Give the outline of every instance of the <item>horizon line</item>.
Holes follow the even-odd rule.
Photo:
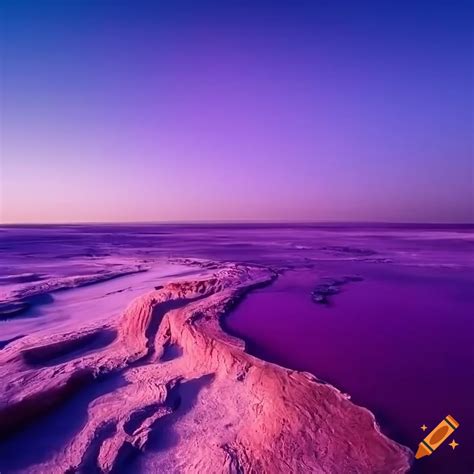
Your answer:
[[[31,226],[71,226],[76,225],[80,226],[91,225],[220,225],[264,224],[269,225],[336,225],[340,224],[365,225],[401,225],[408,226],[412,225],[451,226],[474,226],[474,221],[468,222],[445,222],[423,221],[412,221],[408,222],[398,221],[368,221],[358,220],[356,221],[344,220],[268,220],[261,219],[259,220],[237,219],[223,220],[166,220],[160,221],[156,220],[138,221],[69,221],[47,222],[8,222],[4,223],[0,222],[0,227]]]

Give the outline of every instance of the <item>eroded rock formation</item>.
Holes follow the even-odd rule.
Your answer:
[[[0,352],[0,434],[3,446],[0,450],[0,470],[30,472],[134,472],[283,473],[296,472],[347,473],[402,473],[409,469],[411,452],[381,434],[371,413],[355,405],[334,387],[320,382],[310,374],[285,369],[247,354],[243,341],[224,333],[219,320],[252,288],[270,283],[276,276],[270,269],[233,264],[219,265],[201,263],[203,276],[195,280],[170,283],[134,300],[126,310],[116,326],[93,326],[64,334],[47,337],[30,336],[13,342]],[[66,416],[76,416],[75,429],[67,432],[40,455],[21,454],[22,444],[40,430],[48,437],[48,419],[61,408]]]

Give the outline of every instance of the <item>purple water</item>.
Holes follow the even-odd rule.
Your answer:
[[[449,446],[443,446],[432,456],[415,462],[416,472],[472,472],[473,461],[468,448],[472,445],[474,420],[472,406],[474,398],[473,382],[474,338],[472,316],[468,310],[474,308],[473,272],[392,267],[376,268],[358,264],[323,266],[323,273],[331,275],[352,272],[365,276],[364,281],[347,285],[340,294],[336,295],[328,307],[311,302],[310,293],[317,278],[315,270],[289,272],[271,287],[254,292],[227,318],[226,325],[230,331],[248,341],[248,350],[258,356],[291,368],[308,371],[351,395],[354,402],[369,408],[374,412],[385,433],[415,450],[422,437],[420,427],[424,424],[432,428],[449,413],[462,424],[454,436],[460,445],[454,454]]]
[[[148,261],[164,257],[199,257],[231,261],[242,261],[268,265],[283,272],[272,286],[252,292],[225,320],[227,328],[247,341],[249,352],[290,368],[309,371],[351,395],[354,401],[374,412],[385,433],[415,450],[423,435],[420,426],[425,424],[431,429],[449,413],[461,424],[454,436],[459,445],[454,452],[446,443],[431,456],[415,462],[414,472],[474,473],[474,465],[470,450],[474,441],[473,426],[474,335],[472,318],[474,314],[474,226],[354,225],[248,225],[115,225],[0,227],[0,292],[6,289],[11,276],[29,273],[39,274],[44,279],[91,273],[133,259]],[[67,317],[74,322],[80,320],[85,310],[92,311],[91,287],[50,294],[51,301],[20,318],[0,321],[0,342],[15,334],[38,330],[50,321]],[[339,294],[332,296],[327,306],[313,303],[310,293],[323,277],[339,277],[359,274],[364,280],[343,285]],[[141,289],[153,284],[144,273],[94,285],[94,292],[111,293],[110,289]],[[109,302],[115,312],[125,299],[136,294],[135,290],[128,290]]]

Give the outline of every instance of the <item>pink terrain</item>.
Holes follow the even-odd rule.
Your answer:
[[[430,226],[194,225],[16,226],[0,228],[0,473],[119,472],[301,473],[362,474],[473,472],[469,447],[472,443],[472,288],[474,235],[470,226]],[[457,450],[446,444],[431,456],[412,462],[424,425],[434,427],[449,412],[461,425],[456,434]]]
[[[271,283],[278,275],[267,267],[233,263],[216,263],[206,260],[175,260],[175,264],[189,269],[189,276],[176,278],[134,299],[120,317],[105,320],[94,320],[60,331],[38,331],[8,343],[0,353],[0,435],[4,440],[3,453],[28,451],[31,440],[37,440],[42,448],[22,464],[22,455],[3,465],[6,471],[49,473],[78,472],[208,472],[249,473],[253,472],[400,473],[409,471],[412,452],[382,434],[371,412],[352,403],[347,396],[308,373],[289,370],[246,353],[244,342],[223,331],[219,320],[250,290]],[[43,440],[51,436],[61,438],[61,443]]]

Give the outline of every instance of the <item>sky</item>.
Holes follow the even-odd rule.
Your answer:
[[[474,222],[473,129],[473,60],[474,2],[467,0],[247,1],[2,0],[0,10],[1,98],[0,223],[195,221],[309,221]]]

